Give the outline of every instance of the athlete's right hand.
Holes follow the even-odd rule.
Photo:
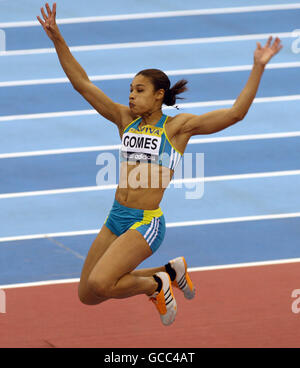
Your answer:
[[[58,27],[56,23],[56,3],[53,4],[52,12],[48,3],[45,4],[48,16],[46,14],[43,7],[42,9],[41,7],[41,13],[43,17],[44,21],[38,16],[37,17],[38,20],[42,26],[49,38],[53,41],[57,38],[60,34]]]

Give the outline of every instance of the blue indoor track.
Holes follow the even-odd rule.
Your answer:
[[[84,7],[79,0],[57,1],[57,20],[74,19],[73,23],[59,25],[62,33],[76,58],[97,86],[116,102],[128,104],[129,86],[133,75],[141,69],[156,68],[169,72],[172,83],[183,78],[187,79],[189,88],[180,104],[180,112],[199,114],[231,106],[242,90],[250,74],[256,42],[266,43],[267,37],[279,34],[284,48],[271,61],[265,71],[255,100],[244,120],[229,128],[213,135],[193,137],[187,148],[186,153],[203,153],[205,181],[202,198],[188,199],[186,194],[196,189],[183,185],[179,188],[170,185],[161,204],[168,226],[165,239],[159,251],[141,265],[146,267],[164,264],[170,259],[182,255],[186,257],[189,267],[197,267],[300,258],[300,41],[298,54],[293,47],[297,40],[292,32],[300,27],[300,2],[290,0],[285,4],[282,0],[246,1],[174,1],[142,2],[137,0],[105,2],[91,0]],[[86,255],[113,202],[115,187],[96,188],[96,177],[101,167],[96,161],[99,154],[108,153],[118,161],[119,134],[115,126],[96,113],[66,80],[52,45],[36,18],[44,4],[36,0],[25,1],[16,8],[13,1],[0,1],[0,28],[5,34],[5,50],[0,50],[0,285],[78,278]],[[197,10],[197,14],[161,15],[157,17],[154,12]],[[149,17],[122,20],[113,16],[154,13]],[[200,9],[219,9],[218,13],[201,14]],[[105,20],[89,21],[89,17],[112,16]],[[167,108],[164,112],[172,116],[178,114],[178,110]],[[267,10],[259,9],[262,5],[275,6]],[[234,12],[235,7],[242,7],[244,11]]]

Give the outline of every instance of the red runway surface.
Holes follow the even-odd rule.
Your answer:
[[[190,273],[197,289],[197,296],[193,301],[185,300],[179,291],[174,289],[178,305],[178,313],[175,323],[169,327],[164,327],[161,323],[157,312],[145,296],[138,296],[123,300],[112,300],[98,306],[84,306],[77,300],[77,284],[66,284],[6,289],[7,305],[7,314],[0,314],[0,347],[64,347],[153,348],[162,347],[166,348],[239,347],[271,347],[275,348],[300,347],[300,315],[292,312],[292,290],[300,288],[300,263],[298,263],[194,272]]]

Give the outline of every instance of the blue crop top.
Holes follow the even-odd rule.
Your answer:
[[[132,161],[154,163],[168,168],[174,170],[179,163],[182,155],[171,143],[167,136],[165,128],[165,124],[168,118],[169,117],[163,114],[161,118],[156,125],[147,125],[140,127],[139,126],[143,118],[138,118],[132,122],[124,129],[120,154],[120,161]]]

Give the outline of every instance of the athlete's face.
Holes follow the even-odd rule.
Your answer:
[[[137,75],[133,80],[130,86],[129,106],[132,112],[138,115],[141,115],[145,113],[153,111],[153,109],[157,109],[157,107],[161,106],[163,100],[164,92],[162,89],[155,91],[152,83],[150,79],[142,75]]]

